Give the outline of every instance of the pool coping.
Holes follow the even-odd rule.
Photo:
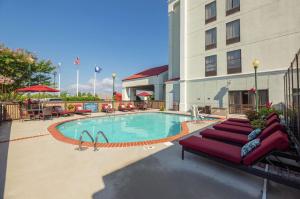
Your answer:
[[[135,142],[129,142],[107,143],[97,143],[96,146],[91,142],[82,142],[81,146],[90,147],[98,147],[96,148],[102,147],[106,148],[115,147],[123,147],[138,146],[142,146],[156,144],[166,142],[170,142],[178,139],[189,134],[189,131],[187,123],[196,121],[194,120],[192,121],[185,121],[181,123],[181,132],[175,135],[160,139],[143,141]],[[74,145],[79,145],[79,140],[72,139],[65,136],[57,129],[57,126],[67,122],[86,119],[100,117],[109,117],[106,115],[104,116],[95,116],[87,118],[73,119],[71,119],[55,123],[51,125],[47,128],[49,132],[55,139],[60,141],[66,143]],[[219,118],[215,117],[217,119],[213,121],[222,121],[224,119],[220,117]],[[185,114],[171,113],[163,113],[166,114],[170,114],[183,115]],[[201,121],[203,122],[208,121],[212,121],[213,120],[196,120],[197,121]],[[124,115],[128,115],[126,114],[118,114],[115,116]],[[137,112],[139,113],[128,113],[131,114],[137,114],[142,112]],[[150,113],[152,112],[148,112],[146,113]],[[152,113],[156,113],[158,112],[154,112]]]

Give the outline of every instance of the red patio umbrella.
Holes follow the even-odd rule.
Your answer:
[[[153,95],[147,92],[142,92],[136,95],[138,96],[147,97]]]
[[[35,86],[24,87],[26,88],[22,88],[15,90],[18,92],[59,92],[59,90],[51,88],[47,86],[43,85],[33,85]]]

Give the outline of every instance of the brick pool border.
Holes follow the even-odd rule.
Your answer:
[[[115,147],[120,147],[141,146],[149,145],[166,142],[170,142],[178,139],[190,133],[187,124],[189,122],[193,122],[191,121],[186,121],[181,123],[181,128],[182,130],[179,134],[172,136],[160,139],[144,141],[136,142],[129,142],[109,143],[97,143],[96,145],[97,149],[99,147],[108,147],[106,148]],[[78,120],[82,120],[80,119],[71,119],[69,120],[68,120],[52,124],[48,128],[49,133],[57,140],[70,144],[75,145],[79,145],[79,140],[77,140],[70,138],[64,136],[57,128],[58,125],[68,122]],[[90,142],[84,142],[83,141],[82,146],[89,147],[94,147],[94,143]],[[223,119],[221,118],[216,118],[218,119],[214,121],[219,121]],[[198,120],[201,121],[213,121],[211,120]],[[125,114],[121,114],[119,115],[123,115]],[[106,116],[101,116],[104,117]]]

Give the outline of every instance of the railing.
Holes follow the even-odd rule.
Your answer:
[[[94,151],[98,150],[97,149],[97,143],[99,138],[99,134],[100,135],[105,139],[106,143],[109,143],[108,139],[105,134],[101,131],[98,131],[95,138],[94,145]]]
[[[134,101],[116,101],[113,103],[111,102],[113,101],[90,102],[81,102],[83,101],[73,102],[66,101],[64,102],[44,102],[43,105],[44,107],[51,106],[61,106],[65,109],[68,110],[69,105],[75,105],[80,104],[83,108],[85,104],[90,103],[94,103],[97,108],[98,109],[94,111],[97,112],[101,112],[102,105],[104,104],[114,104],[114,108],[117,110],[120,103],[122,103],[126,105],[129,103],[135,104],[136,105],[142,102]],[[0,122],[3,121],[12,120],[16,120],[20,119],[20,112],[21,108],[19,104],[20,103],[12,102],[2,102],[2,110],[0,114]],[[163,106],[164,108],[165,106],[165,102],[163,101],[149,101],[148,104],[148,108],[158,109]]]
[[[81,132],[79,140],[79,149],[82,149],[82,145],[83,141],[82,138],[83,140],[83,135],[86,134],[90,137],[91,140],[94,144],[94,139],[91,135],[87,130],[85,130]]]
[[[3,109],[3,105],[4,104],[0,103],[0,126],[4,120]]]
[[[286,72],[284,76],[284,99],[285,103],[284,110],[284,114],[285,122],[287,126],[291,139],[293,140],[297,149],[300,155],[300,87],[299,83],[300,79],[299,58],[300,54],[300,48],[299,50],[292,61],[290,66]]]
[[[243,114],[248,111],[251,110],[255,110],[255,105],[251,104],[229,104],[229,114]],[[266,106],[264,105],[259,105],[259,109],[263,108],[264,107]]]

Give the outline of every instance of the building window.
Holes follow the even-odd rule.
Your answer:
[[[226,0],[226,14],[227,16],[236,12],[240,11],[240,0]]]
[[[217,47],[217,33],[216,28],[212,28],[214,29],[207,30],[205,33],[205,49],[207,50],[212,49]]]
[[[217,75],[217,57],[216,55],[212,55],[212,56],[205,57],[205,74],[206,78],[208,76],[213,76]]]
[[[227,52],[227,72],[228,74],[239,73],[241,72],[241,50],[237,50],[233,51]]]
[[[205,6],[205,22],[206,24],[216,20],[216,1],[215,1],[211,3],[210,3]]]
[[[240,20],[236,20],[231,22],[230,22],[226,24],[226,42],[227,46],[229,44],[235,43],[240,41]]]

